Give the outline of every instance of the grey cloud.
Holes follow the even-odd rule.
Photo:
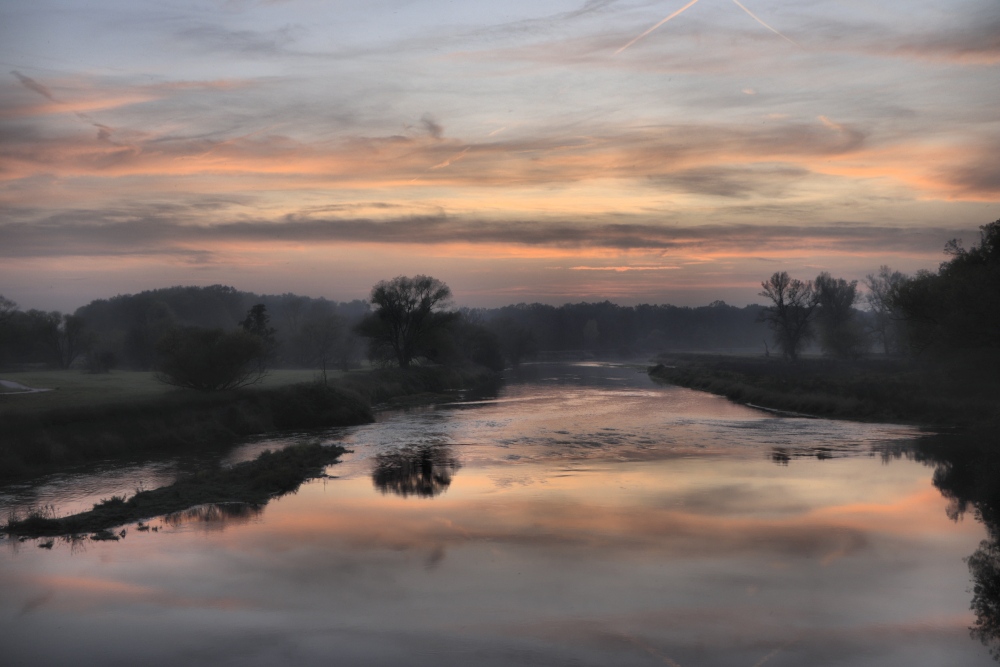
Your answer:
[[[298,26],[287,26],[271,31],[231,30],[218,25],[204,23],[179,30],[176,35],[182,40],[195,45],[207,51],[235,53],[245,55],[256,55],[271,56],[292,53],[288,48],[305,29]]]
[[[997,8],[994,4],[987,12],[981,12],[972,16],[970,22],[960,27],[951,28],[941,32],[928,34],[912,38],[898,38],[892,50],[898,53],[919,58],[939,58],[976,63],[1000,63],[1000,17],[997,13]]]
[[[722,167],[707,167],[686,170],[671,174],[652,177],[651,181],[663,188],[677,191],[731,198],[745,198],[755,194],[770,197],[778,198],[783,196],[791,183],[809,175],[809,170],[789,167],[756,168]]]
[[[430,114],[424,114],[421,119],[421,124],[428,133],[431,136],[436,139],[441,139],[443,135],[444,129]]]
[[[770,249],[805,247],[836,252],[855,252],[860,247],[877,247],[888,252],[937,251],[957,230],[942,228],[914,228],[853,224],[833,224],[805,227],[770,225],[706,225],[684,228],[647,219],[617,222],[586,220],[537,221],[533,220],[487,221],[437,215],[401,217],[383,220],[363,218],[309,218],[293,215],[277,220],[236,220],[209,225],[185,223],[199,218],[199,212],[167,207],[145,209],[67,212],[35,222],[17,222],[0,226],[0,255],[9,257],[150,254],[186,254],[191,247],[211,249],[214,244],[229,242],[267,243],[280,242],[309,243],[373,243],[426,245],[453,242],[571,248],[641,249],[646,251],[752,249],[764,254]]]
[[[994,199],[1000,194],[1000,163],[996,157],[1000,151],[1000,140],[994,140],[980,149],[977,156],[961,167],[947,171],[941,174],[942,178],[957,187],[963,194]]]
[[[17,71],[10,72],[18,79],[23,86],[43,96],[52,101],[57,101],[49,89],[45,86],[33,79],[24,75]]]

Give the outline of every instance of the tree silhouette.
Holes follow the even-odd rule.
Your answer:
[[[258,370],[262,373],[266,372],[267,367],[275,360],[277,350],[276,329],[270,326],[270,318],[264,304],[256,304],[248,312],[244,320],[239,323],[243,331],[260,339],[261,345],[261,352],[257,359]]]
[[[262,344],[259,338],[242,330],[229,331],[191,327],[173,329],[157,342],[156,348],[158,355],[156,379],[166,384],[205,391],[212,391],[233,389],[253,384],[261,380],[264,374],[256,362],[262,351]]]
[[[772,304],[761,311],[760,319],[766,323],[773,330],[776,344],[782,351],[785,358],[795,362],[803,346],[813,336],[812,316],[816,307],[812,283],[793,279],[785,272],[775,272],[768,280],[761,283],[762,290],[759,294],[771,300]]]
[[[842,278],[833,278],[828,272],[822,272],[814,281],[815,291],[814,297],[818,308],[816,319],[819,331],[819,341],[824,352],[834,357],[854,359],[860,356],[867,350],[868,346],[864,330],[856,315],[854,305],[858,300],[857,281],[848,282]]]
[[[387,354],[394,358],[400,367],[407,368],[414,358],[431,350],[434,336],[455,321],[455,315],[437,310],[447,304],[451,296],[450,288],[440,280],[424,275],[418,275],[412,278],[399,276],[389,281],[381,281],[374,286],[370,294],[371,303],[378,309],[359,324],[358,332],[371,340],[371,355],[376,358]]]

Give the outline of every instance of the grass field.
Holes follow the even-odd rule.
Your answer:
[[[69,408],[101,407],[113,404],[119,405],[159,398],[191,391],[176,388],[159,382],[152,372],[130,371],[114,371],[104,374],[90,374],[75,370],[44,370],[24,372],[0,372],[0,380],[10,380],[32,388],[54,390],[40,393],[20,394],[7,391],[0,394],[0,416],[8,412],[29,413],[38,413]],[[284,386],[315,381],[318,377],[318,371],[310,369],[281,369],[271,371],[251,389],[269,389]],[[327,371],[331,379],[342,377],[345,373]]]

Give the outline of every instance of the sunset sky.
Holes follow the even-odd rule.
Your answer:
[[[700,305],[720,298],[737,305],[758,301],[759,282],[778,269],[806,279],[824,270],[854,280],[886,264],[905,271],[936,267],[949,237],[975,241],[979,226],[1000,218],[1000,11],[997,0],[672,0],[446,1],[208,0],[0,1],[0,292],[26,308],[71,310],[95,298],[178,284],[227,284],[248,291],[362,299],[376,280],[425,272],[449,283],[459,306],[599,300]]]

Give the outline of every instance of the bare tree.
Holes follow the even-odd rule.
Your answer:
[[[874,335],[882,347],[884,354],[903,352],[902,332],[899,325],[902,315],[898,310],[897,302],[900,288],[909,280],[908,276],[883,264],[877,274],[868,274],[863,281],[868,291],[864,298],[872,314],[872,329]]]
[[[854,307],[860,296],[857,289],[857,281],[847,281],[842,278],[833,278],[828,272],[822,272],[814,282],[814,299],[818,307],[816,319],[818,325],[820,344],[825,353],[838,358],[857,358],[867,350],[868,346],[864,330],[856,315]]]
[[[346,330],[343,318],[333,313],[329,313],[309,319],[302,327],[301,335],[308,353],[313,362],[318,365],[322,373],[323,385],[327,384],[327,370],[329,365],[340,356],[344,342]]]
[[[813,335],[811,319],[816,307],[812,283],[793,279],[785,272],[775,272],[768,280],[761,283],[763,289],[759,294],[769,299],[773,303],[762,311],[760,317],[774,332],[775,342],[786,358],[794,362],[805,344]]]
[[[370,298],[377,310],[360,323],[358,329],[359,333],[371,339],[373,351],[380,348],[390,350],[401,368],[407,368],[413,359],[421,354],[437,333],[456,320],[453,314],[438,311],[447,304],[451,296],[450,288],[438,279],[423,275],[412,277],[399,276],[389,281],[381,281],[373,287]]]
[[[13,317],[13,315],[17,310],[17,303],[12,300],[6,298],[0,293],[0,326],[9,319]]]
[[[229,331],[191,327],[173,329],[157,342],[158,361],[156,378],[165,384],[204,391],[214,391],[234,389],[258,383],[265,374],[257,364],[263,345],[259,337],[241,330]]]

